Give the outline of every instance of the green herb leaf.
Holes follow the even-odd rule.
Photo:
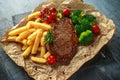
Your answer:
[[[45,37],[45,44],[49,44],[53,43],[53,34],[49,29],[48,32],[46,36]]]
[[[57,13],[57,17],[60,19],[63,17],[61,11],[58,11]]]

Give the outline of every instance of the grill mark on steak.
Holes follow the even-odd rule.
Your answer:
[[[74,26],[71,20],[72,19],[66,18],[61,19],[60,21],[56,21],[53,26],[53,30],[52,28],[54,39],[52,44],[48,44],[47,47],[48,51],[53,54],[56,55],[57,59],[57,61],[63,63],[68,64],[71,60],[77,51],[78,41],[77,35],[75,34],[74,30]]]

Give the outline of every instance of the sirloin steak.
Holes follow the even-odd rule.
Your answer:
[[[60,63],[68,64],[73,57],[77,51],[78,43],[78,39],[76,34],[74,30],[74,26],[71,20],[72,19],[66,18],[64,18],[60,20],[55,22],[52,29],[53,35],[54,37],[53,42],[52,44],[48,44],[47,47],[48,51],[53,54],[56,55],[57,62],[62,62]]]

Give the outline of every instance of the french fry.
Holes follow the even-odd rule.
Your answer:
[[[27,27],[24,26],[13,30],[8,33],[9,36],[14,36],[18,35],[22,32],[27,30]]]
[[[29,21],[26,25],[26,26],[28,29],[32,27],[32,21]]]
[[[43,35],[40,42],[41,46],[45,46],[44,38]]]
[[[41,23],[34,22],[30,23],[33,24],[31,25],[35,27],[33,28],[39,28],[44,30],[48,30],[51,29],[51,26],[45,23]]]
[[[34,18],[37,18],[39,16],[40,12],[33,12],[35,13],[30,13],[32,14],[28,15],[28,20],[30,20]]]
[[[37,35],[34,42],[32,50],[32,53],[30,54],[36,54],[40,41],[42,34],[42,29],[38,29],[37,31]]]
[[[45,50],[46,52],[45,47],[41,47],[40,57],[43,57],[45,54]]]
[[[33,44],[37,34],[37,31],[33,32],[30,36],[29,35],[27,39],[28,39],[27,43],[28,45],[32,45]]]
[[[47,36],[47,31],[43,32],[43,35],[40,42],[41,44],[41,46],[45,46],[45,41],[44,41],[46,34]]]
[[[27,45],[27,39],[24,39],[22,42],[23,45]]]
[[[32,45],[28,47],[22,54],[22,55],[25,59],[30,53],[32,49]]]
[[[46,59],[51,55],[50,52],[47,52],[43,57]]]
[[[46,31],[44,32],[43,33],[44,38],[47,34],[47,31]]]
[[[16,43],[16,40],[17,36],[8,36],[7,40],[10,41],[15,41]]]
[[[34,21],[36,22],[40,22],[40,20],[42,19],[38,18]]]
[[[28,47],[28,45],[23,45],[22,48],[22,50],[26,50]]]
[[[28,35],[28,39],[33,40],[34,40],[37,34],[37,31],[33,32],[29,37]]]
[[[27,45],[32,45],[34,42],[34,40],[28,40],[27,43]]]
[[[35,31],[35,29],[31,29],[27,30],[21,33],[20,34],[17,38],[16,41],[20,42],[24,39],[28,37],[31,33]]]
[[[31,60],[38,63],[46,63],[48,61],[46,59],[42,58],[35,57],[31,56]]]

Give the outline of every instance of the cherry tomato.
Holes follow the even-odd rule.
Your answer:
[[[56,13],[52,13],[51,16],[53,20],[56,20],[57,16]]]
[[[54,64],[56,61],[56,57],[54,55],[50,55],[47,59],[48,64]]]
[[[100,29],[98,25],[93,25],[92,27],[92,31],[95,35],[99,35],[100,33]]]
[[[46,23],[50,24],[52,21],[52,16],[47,16],[45,20]]]
[[[68,9],[63,9],[62,14],[62,15],[67,17],[68,16],[70,15],[70,10]]]
[[[39,18],[43,18],[44,16],[45,15],[41,12],[39,15]]]
[[[52,13],[56,13],[56,9],[54,8],[50,8],[50,12]]]
[[[48,6],[47,8],[46,6],[41,12],[44,14],[46,14],[49,10]]]

